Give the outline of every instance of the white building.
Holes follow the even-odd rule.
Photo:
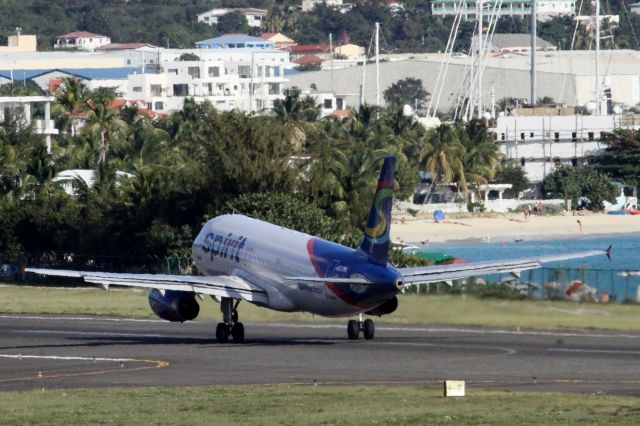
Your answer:
[[[457,0],[432,0],[431,5],[432,15],[437,16],[446,16],[455,15],[461,13],[465,19],[471,20],[475,20],[480,0],[468,0],[462,3]],[[495,13],[500,16],[526,16],[531,14],[531,0],[482,0],[485,15],[490,15],[495,9]],[[536,13],[539,20],[547,20],[554,16],[574,15],[575,11],[575,0],[541,0],[536,2]]]
[[[145,101],[154,112],[171,112],[181,109],[186,98],[192,98],[198,101],[209,101],[219,110],[239,109],[248,112],[259,112],[272,107],[275,100],[283,98],[283,85],[286,81],[284,74],[285,67],[290,66],[287,52],[256,49],[195,49],[187,51],[200,57],[199,61],[177,61],[185,50],[170,50],[161,52],[160,57],[161,72],[156,74],[137,74],[129,76],[126,99]]]
[[[77,31],[55,37],[56,41],[54,45],[54,49],[72,49],[92,51],[98,47],[107,45],[111,43],[110,37],[84,31]]]
[[[574,115],[551,115],[549,116],[506,116],[498,117],[496,127],[491,129],[500,145],[500,150],[504,157],[521,165],[526,172],[529,180],[533,183],[539,183],[560,164],[576,166],[582,164],[584,157],[596,154],[606,146],[600,142],[602,132],[610,132],[614,129],[624,127],[637,128],[639,124],[618,115],[600,116]]]
[[[219,18],[230,13],[238,13],[244,15],[248,25],[251,27],[260,27],[265,16],[267,15],[268,11],[263,9],[247,8],[215,8],[197,15],[197,21],[203,23],[210,25],[215,25],[219,23]]]
[[[345,13],[350,9],[352,5],[343,2],[343,0],[302,0],[302,12],[312,12],[317,5],[324,4],[330,7],[340,10],[340,12]]]
[[[0,97],[0,121],[4,120],[6,111],[10,111],[27,126],[33,124],[37,134],[45,135],[47,147],[47,151],[51,153],[51,135],[59,134],[54,122],[51,118],[51,103],[55,101],[55,97],[37,96],[20,96],[18,97]],[[34,119],[32,109],[33,104],[44,104],[44,116],[38,119]]]

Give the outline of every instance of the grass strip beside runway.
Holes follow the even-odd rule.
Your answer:
[[[519,424],[640,424],[640,400],[632,397],[612,396],[591,394],[519,393],[470,389],[464,398],[442,398],[442,388],[362,386],[299,386],[275,385],[271,386],[245,386],[166,388],[128,388],[18,392],[2,392],[0,400],[1,424],[178,424],[182,425],[225,424],[475,424],[515,425]]]
[[[380,323],[412,324],[440,324],[515,328],[556,329],[605,329],[629,331],[640,331],[640,306],[621,304],[582,304],[560,301],[519,301],[446,295],[400,295],[399,309],[393,314],[380,318]],[[68,288],[0,286],[0,313],[27,313],[118,316],[144,318],[154,318],[148,304],[146,291],[134,289],[112,289],[108,293],[94,287],[80,288]],[[248,303],[242,303],[239,308],[241,318],[245,322],[286,321],[325,322],[333,320],[301,313],[282,313],[256,307]],[[201,303],[200,318],[218,319],[220,315],[218,304],[206,297]],[[341,324],[345,319],[337,319]]]

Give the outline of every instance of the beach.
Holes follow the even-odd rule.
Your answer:
[[[435,223],[433,217],[423,216],[414,217],[410,215],[398,213],[393,216],[391,236],[393,242],[416,243],[424,243],[478,241],[504,241],[546,239],[577,238],[588,236],[615,234],[640,233],[640,215],[611,215],[603,213],[586,213],[578,215],[571,214],[542,216],[532,215],[525,221],[524,214],[504,214],[491,217],[475,217],[467,215],[447,215],[446,222]]]

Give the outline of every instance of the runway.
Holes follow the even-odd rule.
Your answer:
[[[542,391],[601,392],[640,396],[640,334],[616,332],[546,332],[450,327],[405,326],[377,323],[376,338],[371,341],[348,341],[344,324],[245,324],[247,342],[243,345],[214,343],[215,322],[204,321],[178,324],[161,321],[95,317],[70,317],[35,315],[0,315],[0,391],[16,390],[127,386],[165,386],[287,383],[413,385],[435,385],[446,379],[466,380],[468,387]]]

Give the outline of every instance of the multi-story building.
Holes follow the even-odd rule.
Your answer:
[[[0,97],[0,121],[4,121],[5,115],[9,110],[13,114],[26,126],[33,125],[36,133],[45,136],[46,141],[47,151],[51,153],[51,135],[59,134],[55,126],[54,122],[51,118],[51,103],[55,101],[54,97],[38,96],[20,96],[18,97]],[[39,118],[34,117],[33,111],[32,107],[34,104],[44,106],[43,116]]]
[[[343,3],[343,0],[302,0],[302,12],[312,12],[316,5],[323,4],[337,9],[344,13],[350,9],[352,5]]]
[[[210,25],[214,25],[218,24],[220,17],[221,17],[230,13],[238,13],[244,15],[248,25],[255,28],[260,27],[264,18],[268,14],[267,10],[251,8],[215,8],[197,15],[197,21]]]
[[[632,128],[637,129],[640,123],[621,115],[604,115],[600,116],[582,115],[557,115],[556,108],[548,108],[548,114],[541,114],[544,108],[537,108],[536,115],[526,116],[504,116],[498,117],[496,127],[489,129],[496,135],[496,139],[500,144],[500,150],[504,157],[519,164],[525,171],[529,180],[533,183],[539,183],[559,165],[581,165],[586,156],[597,154],[605,147],[601,140],[603,133],[610,132],[618,128]]]
[[[98,47],[110,44],[111,42],[110,37],[85,31],[77,31],[61,35],[56,37],[56,41],[54,45],[54,49],[71,49],[92,51]]]
[[[144,100],[154,112],[169,112],[181,109],[186,98],[192,98],[198,101],[210,101],[217,109],[224,110],[238,109],[248,112],[258,112],[272,107],[275,100],[283,98],[283,85],[286,81],[285,69],[291,67],[287,52],[272,50],[239,48],[241,49],[194,49],[187,51],[197,56],[200,60],[190,61],[181,61],[177,60],[186,50],[172,50],[160,52],[160,71],[156,74],[137,74],[129,76],[126,98],[134,100]]]
[[[488,15],[495,13],[499,16],[525,16],[531,14],[531,0],[468,0],[462,3],[457,0],[432,0],[431,5],[432,14],[435,16],[447,16],[461,14],[466,20],[475,20],[479,5],[482,2],[484,14]],[[539,20],[547,20],[554,16],[571,15],[575,15],[575,0],[542,0],[536,2],[536,13]]]

